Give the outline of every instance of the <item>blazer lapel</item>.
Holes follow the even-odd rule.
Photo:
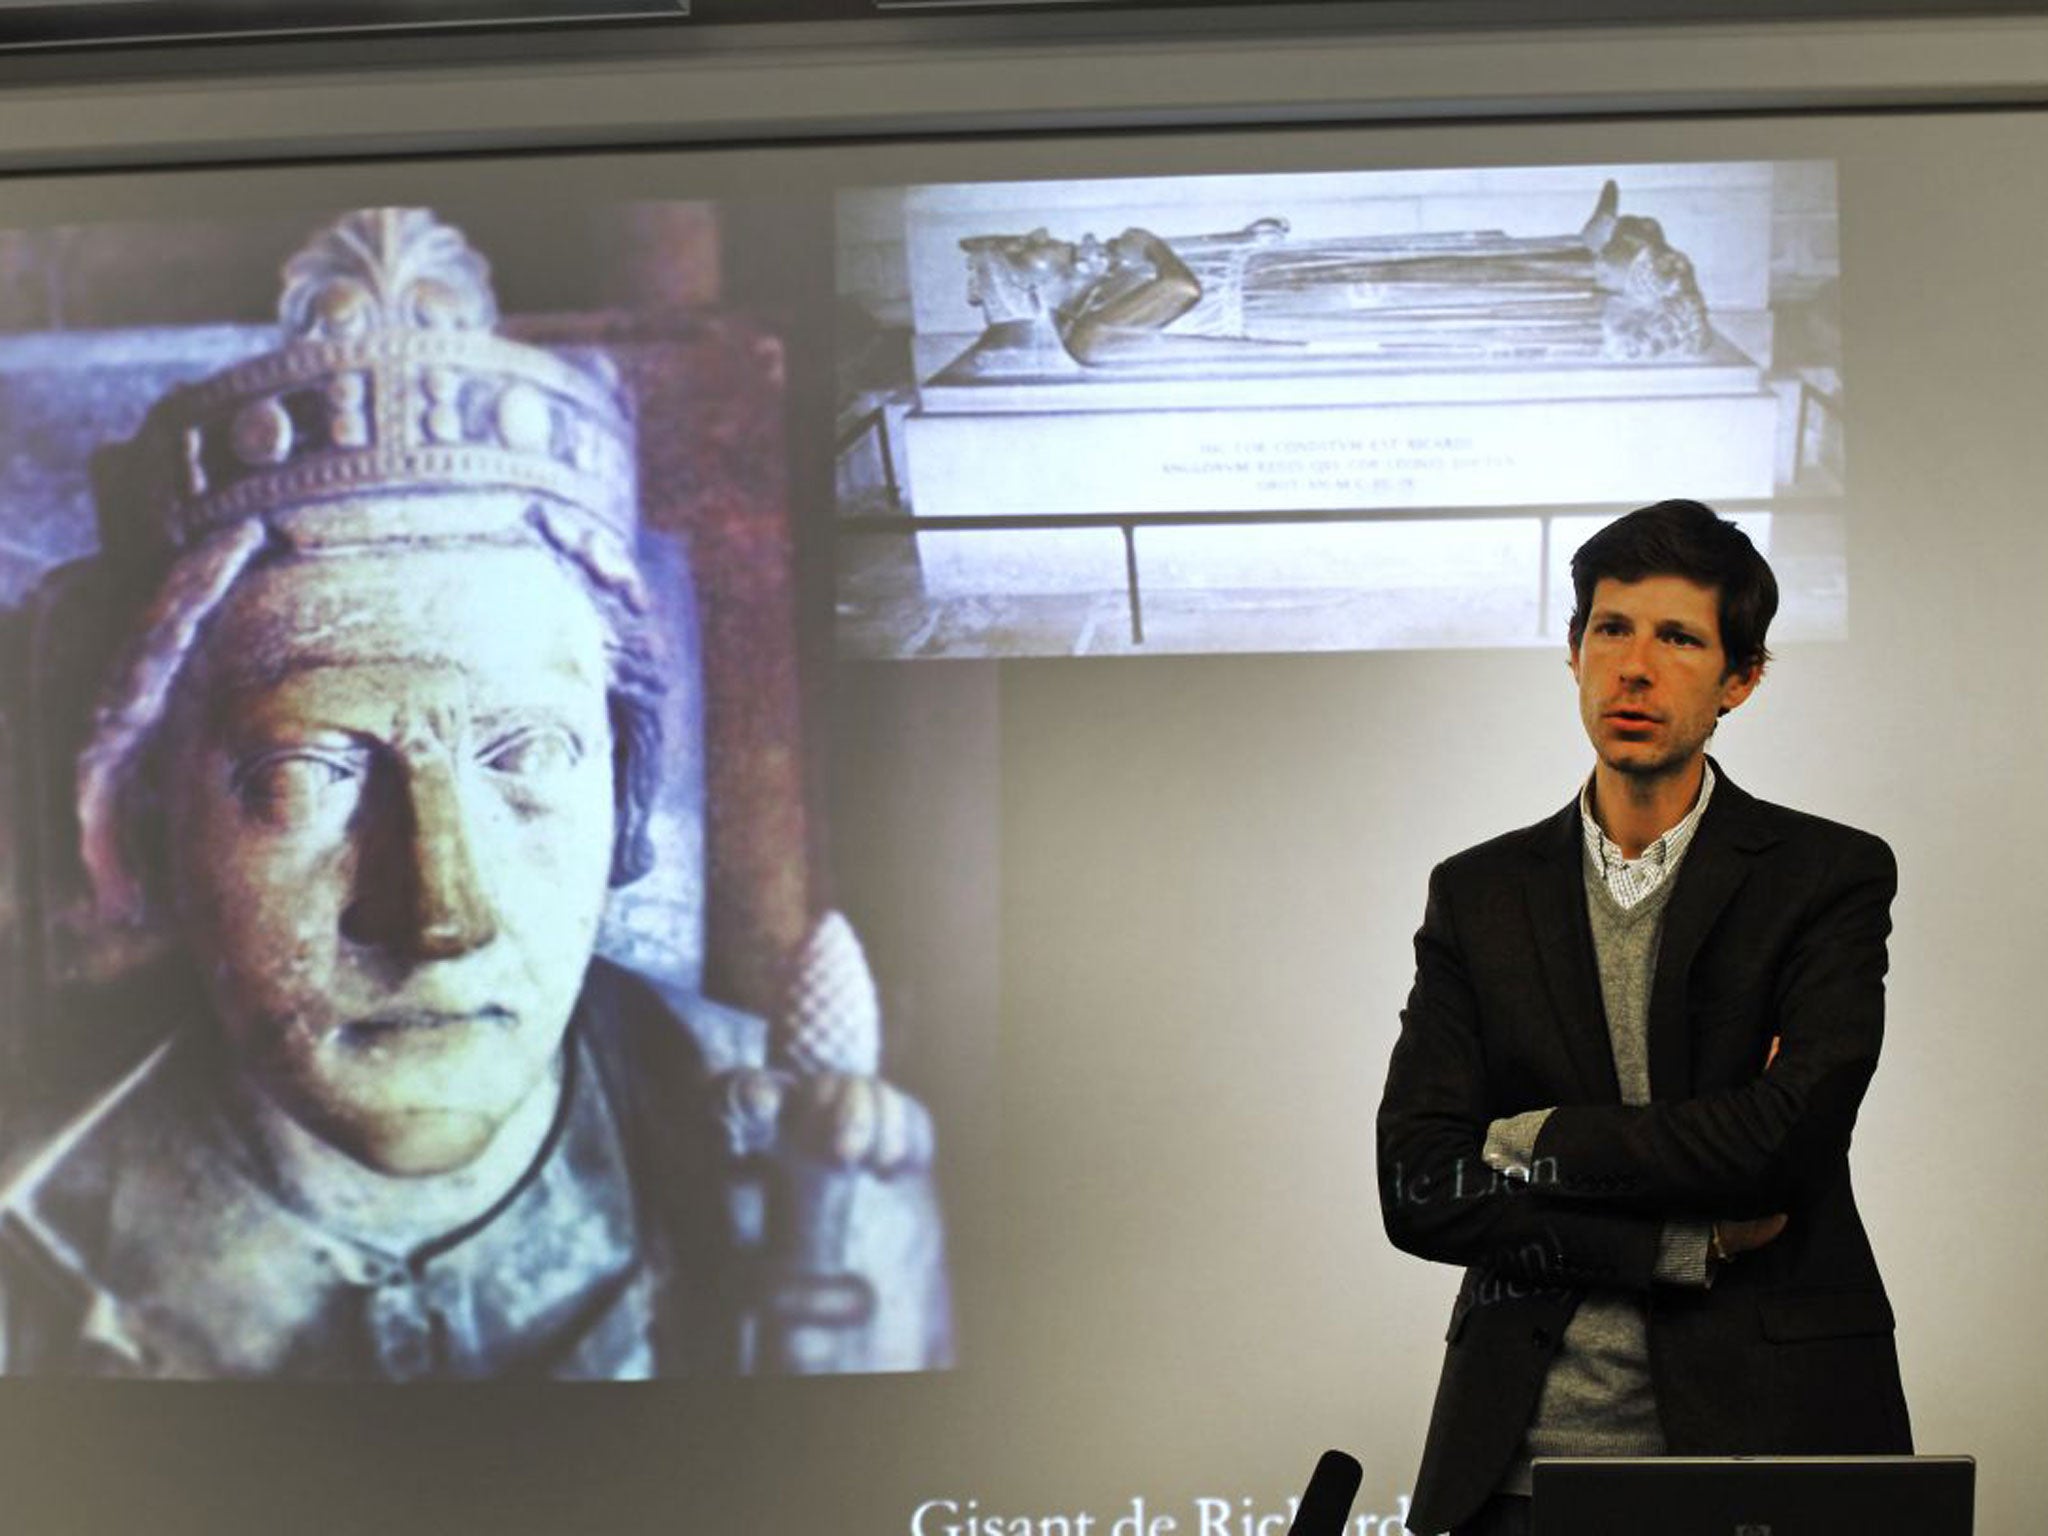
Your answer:
[[[1579,1082],[1596,1102],[1619,1102],[1620,1093],[1595,967],[1583,869],[1584,849],[1577,800],[1536,830],[1537,844],[1525,875],[1525,898],[1544,977],[1557,1020],[1558,1032]]]
[[[1755,800],[1730,782],[1715,763],[1716,787],[1683,862],[1667,907],[1650,1001],[1647,1050],[1652,1099],[1684,1098],[1691,1094],[1691,1041],[1686,1025],[1686,992],[1690,971],[1700,946],[1749,873],[1752,852],[1774,840],[1755,820]]]

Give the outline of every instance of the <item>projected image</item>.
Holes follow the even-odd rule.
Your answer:
[[[915,186],[842,194],[838,237],[843,329],[838,464],[840,648],[854,656],[988,656],[1563,643],[1569,550],[1606,517],[1666,495],[1705,499],[1737,517],[1791,572],[1787,629],[1807,638],[1843,633],[1845,563],[1837,496],[1843,471],[1833,165],[1745,162]]]
[[[559,210],[365,208],[232,223],[0,231],[0,496],[5,519],[0,886],[0,1369],[16,1374],[391,1380],[899,1371],[949,1365],[954,1345],[930,1109],[881,1070],[888,1026],[856,923],[828,904],[804,756],[823,732],[805,718],[782,454],[780,338],[719,306],[720,210],[707,204],[642,204],[583,212],[563,235]]]

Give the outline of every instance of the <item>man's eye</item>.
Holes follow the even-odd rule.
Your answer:
[[[335,804],[344,793],[351,793],[360,771],[356,765],[345,760],[318,754],[292,752],[264,757],[237,773],[233,788],[245,807],[280,825],[295,825],[312,819]]]
[[[582,755],[578,743],[569,733],[556,729],[535,729],[518,732],[491,745],[481,756],[482,764],[493,772],[523,778],[538,778],[565,771],[580,761]]]
[[[1678,631],[1672,631],[1666,634],[1666,639],[1671,643],[1682,646],[1695,647],[1700,646],[1703,642],[1697,637],[1687,633]]]

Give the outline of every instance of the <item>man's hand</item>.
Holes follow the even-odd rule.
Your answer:
[[[930,1167],[934,1138],[929,1114],[918,1100],[877,1076],[831,1073],[805,1076],[766,1068],[748,1068],[729,1073],[723,1080],[719,1112],[727,1143],[735,1157],[768,1155],[809,1160],[818,1169],[867,1172],[886,1178]]]
[[[1777,1238],[1788,1224],[1787,1214],[1780,1213],[1771,1216],[1744,1220],[1726,1220],[1714,1222],[1709,1250],[1716,1258],[1725,1262],[1743,1253],[1759,1249]],[[1781,1041],[1775,1034],[1769,1044],[1763,1070],[1767,1072],[1779,1053]]]
[[[1778,1237],[1787,1226],[1787,1214],[1779,1213],[1768,1217],[1740,1220],[1723,1220],[1714,1222],[1712,1248],[1716,1256],[1725,1260],[1761,1248]]]

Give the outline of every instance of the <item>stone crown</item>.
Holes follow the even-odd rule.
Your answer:
[[[167,394],[102,469],[102,541],[111,553],[181,552],[234,522],[322,503],[396,495],[494,491],[527,493],[631,550],[637,521],[633,428],[609,360],[590,366],[494,334],[498,316],[487,263],[459,232],[424,209],[354,211],[323,231],[285,265],[279,312],[283,346]]]

